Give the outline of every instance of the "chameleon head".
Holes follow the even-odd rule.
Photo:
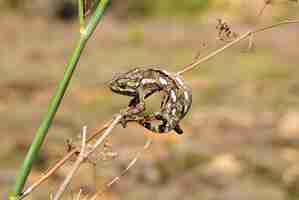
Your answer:
[[[139,84],[138,77],[132,76],[128,73],[124,73],[116,75],[115,75],[109,83],[109,86],[110,90],[114,92],[122,95],[131,96],[136,96],[137,94],[137,89],[139,86]]]

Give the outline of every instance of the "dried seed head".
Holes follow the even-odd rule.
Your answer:
[[[238,35],[237,33],[232,31],[230,26],[224,21],[221,19],[217,19],[217,23],[216,28],[218,32],[218,39],[225,42],[229,42],[235,39]]]

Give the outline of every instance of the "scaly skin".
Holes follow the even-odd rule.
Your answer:
[[[180,120],[184,118],[190,109],[192,102],[192,94],[190,89],[185,84],[180,77],[158,68],[137,68],[116,76],[110,81],[109,86],[112,91],[118,94],[133,97],[129,104],[130,109],[125,115],[123,122],[124,126],[127,121],[137,121],[146,128],[157,133],[166,133],[173,130],[182,135],[183,131],[179,125]],[[143,114],[146,109],[145,100],[146,98],[155,93],[156,92],[163,92],[164,94],[161,104],[160,111],[147,115]],[[154,124],[153,121],[158,121],[162,122],[159,124]]]

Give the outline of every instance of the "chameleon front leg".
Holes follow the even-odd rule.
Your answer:
[[[128,122],[131,121],[138,121],[143,119],[143,116],[140,115],[145,111],[145,102],[144,91],[140,86],[137,90],[137,94],[129,103],[129,108],[124,111],[123,112],[123,117],[120,122],[123,127],[124,128],[125,128]]]
[[[131,109],[128,114],[131,115],[136,115],[143,112],[146,108],[145,107],[145,98],[144,89],[142,87],[138,87],[137,90],[137,96],[136,96],[130,101],[129,106]]]

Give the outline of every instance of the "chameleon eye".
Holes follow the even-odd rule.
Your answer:
[[[126,79],[120,79],[117,81],[119,85],[121,85],[125,86],[127,84],[128,80]]]

